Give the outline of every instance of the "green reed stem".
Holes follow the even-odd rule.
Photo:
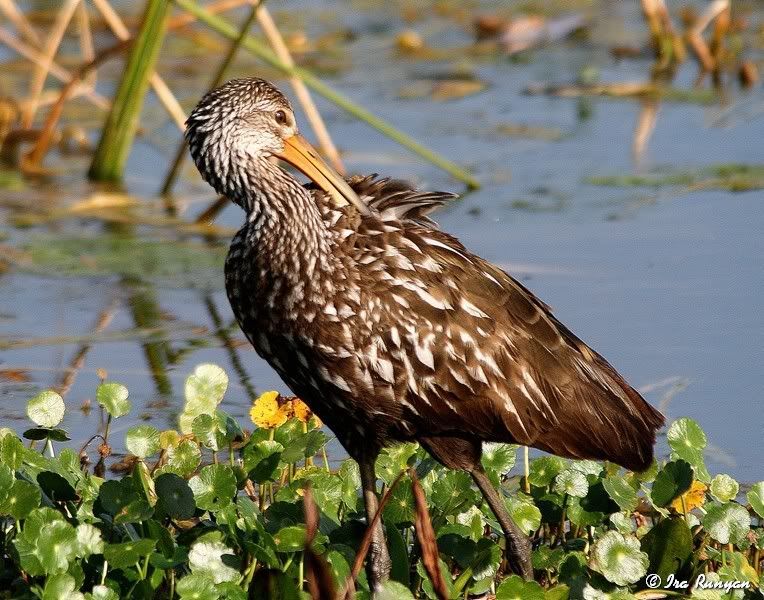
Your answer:
[[[142,106],[149,84],[149,78],[154,69],[163,40],[166,28],[166,19],[170,4],[167,0],[147,0],[142,24],[129,53],[126,65],[89,171],[89,176],[92,180],[117,182],[122,179],[125,164],[134,139]]]
[[[480,184],[469,172],[421,144],[392,125],[358,105],[323,82],[308,70],[297,66],[293,67],[279,60],[273,52],[260,42],[251,36],[246,36],[242,41],[242,46],[271,66],[290,76],[298,77],[310,88],[328,100],[431,163],[445,171],[472,189],[480,188]],[[226,19],[213,15],[200,6],[193,0],[174,0],[179,7],[193,15],[200,21],[221,35],[231,40],[236,40],[239,35],[237,28]]]

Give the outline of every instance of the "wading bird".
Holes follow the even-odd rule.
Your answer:
[[[645,470],[652,461],[656,431],[665,420],[600,356],[551,315],[549,308],[506,272],[468,251],[457,239],[439,230],[426,215],[455,196],[447,193],[418,191],[401,182],[369,176],[344,179],[326,164],[299,134],[293,112],[285,96],[267,81],[251,78],[233,80],[207,94],[190,115],[186,132],[190,152],[203,178],[218,192],[245,209],[246,222],[233,239],[225,265],[226,291],[238,323],[256,350],[331,429],[352,458],[359,463],[368,522],[377,511],[375,460],[381,448],[398,441],[417,441],[445,467],[468,470],[505,531],[507,559],[522,576],[532,578],[529,540],[510,519],[504,501],[481,467],[482,441],[524,444],[566,457],[609,460],[634,470]],[[374,586],[389,576],[390,561],[381,524],[373,532],[369,570]],[[276,158],[291,164],[311,180],[306,186],[275,164]]]

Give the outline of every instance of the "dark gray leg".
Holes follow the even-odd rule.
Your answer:
[[[381,519],[373,531],[367,565],[367,574],[372,591],[377,589],[382,583],[389,579],[392,564],[385,539]],[[377,511],[379,504],[376,489],[376,477],[374,467],[375,459],[362,458],[359,462],[360,473],[367,518],[367,524],[371,524]]]
[[[511,568],[526,580],[533,580],[533,571],[531,563],[531,546],[529,538],[515,525],[508,512],[505,504],[499,493],[494,487],[490,480],[480,466],[471,471],[472,477],[498,520],[505,535],[506,543],[506,555]]]

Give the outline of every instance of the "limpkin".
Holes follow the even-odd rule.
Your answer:
[[[375,460],[381,449],[397,441],[417,441],[445,467],[468,470],[505,533],[507,557],[522,576],[532,577],[529,539],[513,524],[502,498],[487,477],[480,463],[483,441],[523,444],[565,457],[608,460],[633,470],[643,470],[652,462],[655,433],[665,420],[600,356],[553,316],[550,308],[506,272],[467,250],[458,240],[437,228],[427,214],[455,196],[449,193],[417,191],[403,182],[369,176],[342,179],[299,134],[289,101],[275,86],[258,78],[235,79],[206,94],[187,120],[186,139],[199,172],[212,187],[245,210],[246,222],[233,239],[225,265],[226,292],[243,333],[295,394],[304,399],[359,464],[367,517],[370,521],[377,510]],[[374,585],[388,577],[390,561],[381,524],[373,533],[369,570]],[[311,180],[306,186],[278,166],[276,158],[291,164]]]

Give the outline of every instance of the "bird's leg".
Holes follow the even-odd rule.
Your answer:
[[[526,580],[533,580],[533,571],[531,563],[531,546],[529,538],[520,530],[510,517],[505,504],[499,493],[493,485],[483,469],[479,465],[470,471],[472,477],[498,520],[505,535],[506,543],[506,555],[511,568]]]
[[[367,573],[372,592],[389,578],[392,564],[386,544],[381,518],[373,530],[367,567]],[[374,458],[365,457],[359,460],[360,473],[368,525],[371,525],[379,505],[376,488],[375,462]]]

